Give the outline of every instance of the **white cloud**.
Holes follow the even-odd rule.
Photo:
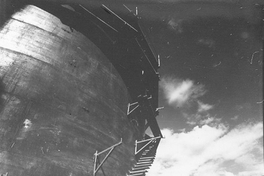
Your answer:
[[[168,102],[168,104],[173,105],[177,107],[182,107],[187,104],[191,101],[193,101],[205,94],[206,92],[203,85],[195,85],[193,81],[188,79],[186,80],[177,79],[168,77],[166,77],[161,79],[160,86],[162,89]]]
[[[200,126],[201,125],[211,125],[216,126],[214,125],[220,123],[221,119],[219,118],[211,117],[209,117],[207,118],[199,121]]]
[[[173,130],[167,129],[163,129],[162,132],[165,137],[161,142],[157,152],[157,155],[153,165],[146,176],[168,176],[172,175],[193,176],[251,176],[264,174],[263,161],[263,155],[262,142],[259,141],[263,135],[263,126],[261,122],[253,124],[246,124],[240,125],[231,130],[226,126],[220,123],[212,127],[213,126],[204,125],[200,127],[194,127],[192,131],[188,132],[175,133]]]
[[[203,125],[216,126],[220,123],[222,119],[221,118],[217,118],[212,116],[208,113],[204,114],[202,114],[198,112],[195,114],[193,114],[183,113],[183,117],[188,120],[187,121],[186,123],[190,125]]]
[[[233,117],[232,116],[231,120],[235,121],[240,117],[237,115]]]
[[[198,112],[204,112],[209,110],[213,108],[213,105],[206,104],[200,101],[198,101]]]
[[[211,124],[219,121],[219,119],[213,118],[212,119],[208,111],[214,108],[214,105],[207,104],[198,99],[203,96],[207,91],[204,85],[200,84],[195,84],[193,80],[188,79],[184,80],[171,77],[163,77],[160,82],[160,86],[163,91],[164,94],[168,104],[172,106],[173,107],[181,108],[180,110],[183,115],[187,120],[187,124],[192,125],[196,125]]]
[[[210,118],[209,119],[210,115],[208,111],[215,107],[213,105],[207,104],[198,99],[203,96],[207,91],[204,85],[200,84],[195,84],[193,80],[188,79],[184,80],[171,77],[163,77],[160,82],[160,86],[163,91],[164,94],[168,104],[174,107],[180,108],[181,112],[183,115],[187,120],[187,124],[191,125],[204,124],[209,124],[214,122],[218,120],[215,118]],[[189,113],[191,108],[192,113]]]

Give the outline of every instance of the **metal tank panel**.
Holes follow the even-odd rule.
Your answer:
[[[116,70],[99,48],[92,43],[86,36],[64,24],[56,17],[35,6],[29,5],[22,10],[14,14],[2,29],[0,33],[0,139],[0,175],[17,176],[63,176],[82,176],[93,175],[94,167],[94,153],[102,151],[120,142],[121,145],[116,146],[103,166],[103,170],[97,172],[98,176],[106,174],[118,176],[124,175],[131,166],[134,160],[134,141],[140,137],[141,133],[127,118],[127,104],[131,101],[126,86]]]

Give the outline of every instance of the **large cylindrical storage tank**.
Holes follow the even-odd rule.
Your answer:
[[[2,28],[0,34],[0,175],[17,176],[92,176],[94,169],[94,153],[102,151],[118,143],[104,163],[102,168],[95,174],[99,176],[105,174],[113,176],[124,176],[133,163],[134,157],[134,141],[139,137],[140,133],[127,119],[127,105],[130,99],[125,84],[113,66],[99,49],[87,38],[79,32],[64,24],[56,17],[35,6],[29,5],[16,13],[12,17]],[[108,151],[99,156],[100,163]]]

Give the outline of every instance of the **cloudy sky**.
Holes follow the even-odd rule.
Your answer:
[[[230,176],[259,176],[264,175],[263,158],[263,99],[262,91],[263,55],[263,2],[250,1],[217,1],[211,2],[201,1],[153,4],[142,4],[138,6],[138,12],[142,17],[142,26],[150,44],[161,59],[161,67],[159,71],[161,75],[159,98],[159,105],[164,107],[157,118],[165,138],[161,141],[154,164],[149,171],[148,176]],[[135,9],[133,5],[128,6]]]

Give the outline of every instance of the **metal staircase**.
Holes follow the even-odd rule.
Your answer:
[[[160,137],[153,137],[155,138],[150,138],[146,140],[141,141],[137,142],[136,140],[136,146],[135,150],[136,156],[136,162],[133,166],[128,172],[129,173],[125,175],[128,176],[145,176],[145,174],[152,164],[154,160],[156,155],[156,151],[160,140]],[[141,148],[137,151],[138,144],[141,144]]]

